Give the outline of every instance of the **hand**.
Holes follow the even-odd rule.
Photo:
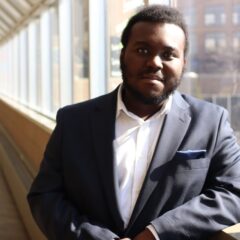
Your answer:
[[[151,231],[147,228],[145,228],[145,230],[141,232],[136,236],[132,239],[134,240],[155,240],[155,238]]]

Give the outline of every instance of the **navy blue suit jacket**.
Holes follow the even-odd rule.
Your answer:
[[[240,217],[240,150],[229,124],[226,111],[221,107],[175,92],[173,98],[173,103],[170,113],[166,116],[159,138],[151,164],[149,168],[141,191],[129,223],[125,229],[117,201],[117,183],[113,152],[117,91],[85,102],[65,107],[58,111],[56,128],[53,132],[46,149],[39,173],[33,183],[28,198],[32,213],[37,223],[49,240],[58,239],[109,240],[118,237],[133,237],[151,223],[155,228],[161,240],[182,240],[205,239],[213,233],[239,221]]]

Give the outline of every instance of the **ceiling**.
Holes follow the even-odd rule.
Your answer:
[[[52,4],[57,1],[55,0],[0,0],[0,45],[20,29],[26,25],[30,20],[38,15],[41,10],[42,10],[51,4]]]

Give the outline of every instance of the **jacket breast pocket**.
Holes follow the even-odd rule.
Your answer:
[[[150,176],[153,181],[162,181],[162,177],[165,179],[169,178],[170,180],[171,178],[178,179],[173,182],[179,182],[180,180],[184,182],[187,181],[195,179],[197,181],[201,179],[201,181],[206,177],[209,167],[210,163],[210,159],[206,157],[204,158],[191,159],[185,158],[178,158],[176,155],[172,160],[157,168],[152,172],[151,176]]]
[[[173,164],[177,167],[177,171],[184,171],[196,169],[204,169],[208,168],[210,163],[210,159],[206,157],[206,150],[188,150],[184,151],[177,151],[173,159]]]
[[[200,158],[196,159],[176,159],[176,163],[175,161],[177,167],[177,171],[185,171],[190,170],[205,169],[209,168],[210,160],[209,158]]]

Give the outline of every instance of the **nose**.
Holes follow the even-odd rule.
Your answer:
[[[163,68],[163,65],[161,57],[162,56],[156,55],[149,57],[147,64],[148,67],[157,68],[158,70]]]

